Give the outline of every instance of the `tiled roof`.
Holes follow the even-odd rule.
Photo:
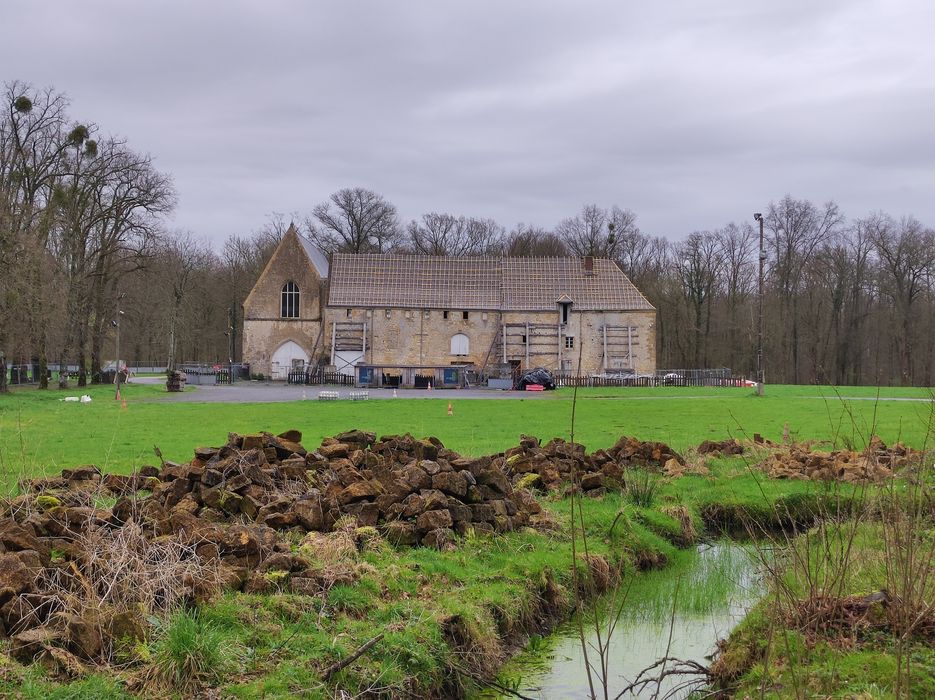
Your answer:
[[[361,254],[335,254],[332,259],[329,289],[329,305],[335,307],[382,307],[501,310],[506,311],[536,311],[553,310],[562,295],[570,298],[576,310],[653,310],[652,306],[612,260],[595,259],[592,273],[586,273],[582,259],[573,258],[440,257],[436,256]]]
[[[593,259],[593,274],[587,274],[582,260],[575,258],[516,258],[502,258],[502,310],[532,311],[554,309],[560,297],[567,296],[573,303],[573,308],[577,310],[650,310],[654,308],[611,259]]]

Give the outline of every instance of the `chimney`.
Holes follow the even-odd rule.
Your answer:
[[[594,268],[594,256],[584,256],[583,261],[584,271],[586,275],[592,275]]]

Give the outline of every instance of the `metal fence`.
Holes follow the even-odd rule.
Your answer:
[[[556,385],[568,387],[602,387],[619,386],[642,387],[671,386],[700,387],[740,387],[748,384],[745,377],[733,374],[729,368],[719,368],[715,369],[661,369],[652,374],[625,373],[611,374],[574,375],[561,373],[555,375]]]
[[[230,384],[236,381],[249,379],[249,365],[240,363],[229,365],[221,365],[219,369],[214,364],[196,363],[186,363],[179,366],[193,379],[188,383],[197,384]],[[34,384],[38,382],[40,370],[37,363],[19,363],[7,365],[7,377],[9,385]],[[47,366],[47,376],[50,381],[57,377],[64,371],[70,380],[78,380],[80,368],[76,365],[62,365],[50,362]],[[88,382],[99,384],[113,383],[115,378],[115,363],[109,362],[97,375],[87,371]],[[129,365],[130,380],[135,374],[162,374],[166,372],[166,367]]]
[[[187,374],[187,384],[213,384],[217,385],[224,384],[231,384],[236,381],[249,379],[249,365],[237,363],[230,365],[222,365],[199,363],[185,363],[179,366],[180,370]]]

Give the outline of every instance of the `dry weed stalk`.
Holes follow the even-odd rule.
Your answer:
[[[101,653],[103,662],[114,662],[114,641],[111,625],[116,615],[129,614],[142,626],[150,615],[164,618],[195,599],[206,599],[221,589],[217,562],[204,560],[195,554],[196,544],[186,544],[173,539],[154,540],[147,537],[141,527],[135,522],[129,522],[119,529],[91,528],[74,539],[76,558],[65,567],[46,568],[37,580],[37,588],[44,593],[43,604],[49,607],[43,612],[57,612],[80,618],[98,626],[98,633],[104,642]]]
[[[770,503],[776,521],[791,524],[778,536],[750,518],[746,524],[771,589],[770,641],[776,635],[792,658],[789,629],[801,631],[808,641],[821,638],[852,643],[858,629],[880,626],[879,617],[868,616],[875,607],[884,611],[887,630],[894,636],[897,674],[892,687],[895,698],[910,697],[912,684],[909,645],[920,639],[931,640],[935,635],[935,543],[930,534],[934,515],[928,442],[935,429],[935,401],[933,397],[921,451],[910,454],[910,461],[902,471],[902,479],[889,479],[881,484],[864,483],[850,488],[836,481],[819,485],[823,491],[812,526],[800,529],[797,515],[782,503]],[[876,404],[870,425],[861,421],[841,395],[836,396],[843,406],[841,422],[832,425],[835,447],[840,438],[850,449],[861,440],[868,446],[862,453],[869,472],[882,468],[875,452],[871,448],[876,430]],[[849,595],[855,568],[875,571],[871,578],[873,588],[864,595]],[[810,677],[793,663],[789,668],[797,697],[809,686]],[[882,541],[882,549],[869,551],[859,540],[867,531],[879,531]],[[761,661],[766,672],[760,693],[771,687],[770,642]],[[844,418],[850,421],[850,439],[842,435]],[[762,476],[748,465],[751,474]]]
[[[935,637],[935,540],[931,533],[935,511],[931,480],[935,467],[930,466],[927,443],[935,428],[935,395],[930,405],[925,443],[916,464],[910,465],[906,488],[901,493],[893,482],[883,492],[881,507],[882,534],[885,566],[886,591],[889,601],[887,608],[889,622],[896,641],[897,674],[894,691],[897,698],[910,695],[912,680],[911,655],[908,648],[914,638],[923,638],[930,643]]]

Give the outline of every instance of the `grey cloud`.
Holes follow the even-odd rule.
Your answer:
[[[935,13],[930,3],[897,0],[761,3],[727,0],[718,3],[504,2],[180,2],[17,3],[5,7],[0,42],[3,79],[19,78],[65,91],[72,97],[72,115],[124,136],[174,176],[181,198],[173,224],[216,239],[258,227],[269,212],[307,211],[337,188],[355,184],[378,190],[397,205],[405,220],[435,209],[495,218],[508,227],[519,221],[550,226],[588,202],[631,207],[644,231],[674,237],[741,218],[788,192],[819,201],[834,198],[852,217],[877,209],[913,214],[935,226],[935,206],[930,199],[935,145],[926,132],[935,101],[929,82],[935,52],[927,35]]]

